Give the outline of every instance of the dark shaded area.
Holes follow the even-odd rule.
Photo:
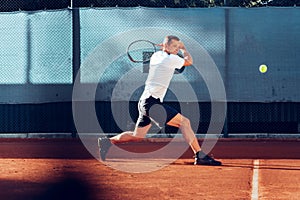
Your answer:
[[[72,116],[72,107],[71,103],[67,102],[55,102],[57,103],[34,104],[0,104],[1,115],[0,116],[0,132],[9,133],[15,133],[17,132],[22,133],[35,132],[46,133],[53,132],[70,133],[75,131],[74,123]]]
[[[227,102],[227,126],[229,135],[232,133],[299,133],[299,128],[300,118],[299,111],[300,103],[296,102],[277,102],[267,103],[253,102],[249,103],[235,102]],[[72,108],[72,102],[56,102],[54,103],[32,104],[0,104],[1,115],[0,116],[0,133],[73,133],[74,138],[76,135],[76,130],[73,119]],[[112,111],[112,102],[106,101],[94,102],[95,108],[99,123],[105,133],[119,133],[123,131],[116,123]],[[211,115],[211,102],[199,102],[198,104],[200,111],[200,119],[191,119],[191,123],[199,123],[198,129],[194,131],[201,133],[206,133],[209,126]],[[137,101],[131,101],[129,102],[114,102],[114,106],[121,109],[120,120],[127,120],[127,114],[123,114],[123,108],[129,108],[129,113],[132,121],[136,121],[138,116]],[[168,105],[180,110],[180,106],[178,102],[167,102]],[[81,107],[91,103],[89,102],[76,102],[74,108]],[[167,133],[173,133],[178,131],[171,127],[167,127],[163,130]],[[85,131],[93,133],[99,130],[95,130],[89,125],[89,130]],[[128,124],[128,129],[133,129],[132,125]],[[186,103],[187,107],[192,103]]]
[[[32,199],[37,200],[54,200],[52,199],[61,200],[71,199],[78,200],[91,200],[93,199],[91,194],[92,194],[90,190],[91,187],[83,180],[77,176],[71,175],[73,174],[67,174],[66,177],[59,181],[55,183],[48,185],[46,190],[40,194],[39,194],[34,198]],[[100,190],[97,192],[101,192]]]
[[[57,9],[68,8],[70,5],[70,0],[62,0],[58,1],[52,0],[8,0],[2,0],[0,6],[0,12],[4,12],[19,11],[29,11],[40,10],[53,9]]]
[[[218,6],[241,7],[250,7],[273,6],[282,6],[287,7],[296,6],[300,6],[300,0],[145,0],[136,0],[132,1],[120,0],[79,0],[77,1],[73,0],[73,7],[132,7],[136,7],[140,6],[147,7],[167,7],[176,8],[199,7],[214,7]],[[60,9],[67,8],[71,6],[71,0],[62,0],[58,1],[54,0],[12,0],[2,0],[0,6],[0,12],[9,12],[22,10],[23,11],[29,11],[51,9]]]

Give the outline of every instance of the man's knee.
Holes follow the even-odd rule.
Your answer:
[[[146,135],[151,126],[151,124],[148,125],[143,127],[140,127],[136,126],[135,130],[133,132],[133,136],[137,138],[138,139],[146,138],[145,137]]]
[[[182,115],[182,119],[181,122],[180,127],[190,127],[191,125],[190,120],[187,118],[183,116]]]

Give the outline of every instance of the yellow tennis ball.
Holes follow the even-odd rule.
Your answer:
[[[263,64],[259,66],[259,71],[262,73],[266,73],[267,71],[267,66],[264,64]]]

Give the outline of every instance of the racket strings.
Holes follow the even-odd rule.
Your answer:
[[[148,62],[150,59],[151,55],[155,52],[156,52],[156,48],[155,45],[147,41],[138,41],[131,43],[130,46],[129,45],[127,53],[131,61],[136,62]]]

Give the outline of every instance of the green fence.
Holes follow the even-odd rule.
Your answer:
[[[77,132],[72,117],[72,103],[75,77],[79,75],[82,92],[76,99],[80,102],[94,101],[99,122],[105,133],[119,132],[131,127],[136,118],[136,103],[142,90],[141,89],[147,75],[142,71],[143,66],[130,63],[126,56],[124,47],[134,39],[146,39],[160,41],[166,33],[174,33],[180,35],[188,45],[196,61],[194,66],[175,76],[166,101],[173,105],[177,101],[182,102],[181,109],[185,109],[198,133],[205,133],[210,122],[211,112],[211,103],[219,99],[212,99],[212,91],[218,94],[222,87],[217,87],[211,91],[207,84],[207,80],[214,80],[216,74],[220,76],[226,93],[227,119],[224,132],[228,134],[233,133],[298,133],[300,124],[299,103],[300,96],[298,89],[300,68],[299,63],[300,37],[299,8],[259,8],[255,9],[235,8],[182,8],[178,9],[166,8],[105,8],[97,9],[91,8],[28,12],[0,13],[0,52],[1,56],[0,67],[2,72],[0,76],[1,106],[1,120],[0,132]],[[123,110],[117,120],[112,112],[112,105]],[[262,75],[258,69],[260,64],[267,64],[268,72]],[[211,62],[216,66],[215,71],[206,71],[204,65]],[[192,87],[192,93],[178,92],[183,87]],[[125,89],[119,93],[113,93],[119,85]],[[195,106],[200,108],[198,112],[199,116],[193,114]],[[104,55],[118,55],[110,57],[100,58]],[[96,91],[89,91],[96,85]],[[131,88],[131,92],[126,92],[126,88]],[[196,46],[203,51],[198,52]],[[174,129],[167,129],[169,133]],[[195,94],[196,99],[191,97]]]

